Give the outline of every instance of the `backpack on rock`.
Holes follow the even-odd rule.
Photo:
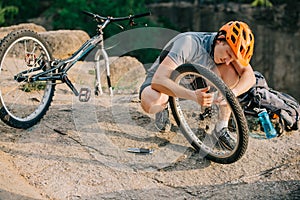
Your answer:
[[[282,128],[286,131],[299,130],[299,119],[300,109],[299,102],[293,97],[285,93],[274,90],[269,87],[264,76],[259,72],[255,71],[256,83],[252,88],[242,95],[241,94],[238,98],[245,112],[245,115],[249,114],[254,116],[258,114],[255,110],[265,108],[269,115],[270,119],[276,120],[281,123]],[[278,135],[283,134],[279,132]]]

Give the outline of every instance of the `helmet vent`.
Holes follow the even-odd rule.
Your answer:
[[[236,25],[240,30],[240,24],[238,23],[236,23]]]
[[[236,38],[232,35],[231,36],[231,40],[234,44],[236,42]]]
[[[240,52],[243,52],[243,47],[241,46],[240,48]]]
[[[250,46],[248,46],[246,53],[247,55],[250,50]]]
[[[242,31],[243,39],[247,40],[246,39],[246,34],[244,30]]]
[[[238,31],[234,26],[233,31],[237,36],[239,32]]]

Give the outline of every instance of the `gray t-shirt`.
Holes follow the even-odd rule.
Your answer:
[[[161,53],[161,54],[153,64],[148,70],[147,76],[153,76],[157,69],[159,65],[166,56],[169,56],[178,66],[182,64],[189,63],[199,64],[205,66],[203,67],[211,68],[215,66],[211,51],[212,51],[212,45],[215,37],[217,33],[195,32],[186,32],[178,35],[168,42]]]

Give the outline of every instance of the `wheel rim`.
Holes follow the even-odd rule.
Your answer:
[[[50,60],[50,56],[46,48],[40,41],[33,37],[28,36],[24,36],[16,40],[11,44],[9,46],[4,55],[1,63],[0,80],[1,84],[0,89],[0,94],[2,105],[9,116],[19,121],[28,121],[33,119],[37,116],[42,113],[47,103],[53,89],[51,81],[45,82],[37,82],[33,84],[27,83],[26,81],[18,82],[14,80],[14,75],[22,71],[32,69],[35,63],[35,59],[27,59],[28,52],[32,58],[34,57],[39,58],[40,55],[45,59]]]
[[[183,132],[191,144],[195,147],[200,150],[201,153],[205,158],[207,155],[219,158],[226,158],[232,155],[236,150],[238,146],[239,141],[239,137],[236,118],[231,114],[229,126],[231,132],[230,136],[234,139],[235,143],[235,147],[232,151],[227,149],[213,136],[213,130],[218,120],[218,116],[220,111],[220,107],[216,102],[211,108],[212,117],[207,117],[202,120],[200,119],[203,114],[205,109],[195,102],[190,100],[185,100],[178,98],[173,98],[174,107],[180,124],[180,128]],[[187,88],[194,90],[197,88],[205,87],[205,85],[200,85],[195,81],[191,79],[200,78],[210,85],[210,91],[214,91],[216,97],[221,94],[224,96],[221,91],[217,89],[216,85],[203,76],[198,73],[194,72],[184,72],[179,75],[175,80],[175,82]]]

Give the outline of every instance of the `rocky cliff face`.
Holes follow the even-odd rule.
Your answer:
[[[158,16],[168,20],[174,24],[176,24],[181,32],[188,31],[217,31],[221,25],[231,20],[239,20],[247,22],[251,27],[255,36],[255,50],[252,62],[253,69],[263,73],[268,81],[270,87],[291,94],[300,101],[300,93],[299,89],[300,81],[300,72],[299,68],[300,58],[299,44],[300,38],[300,14],[299,16],[300,3],[292,2],[291,4],[270,8],[254,8],[249,5],[235,4],[230,3],[217,5],[198,5],[183,3],[171,4],[173,3],[155,4],[149,6],[154,16]]]

